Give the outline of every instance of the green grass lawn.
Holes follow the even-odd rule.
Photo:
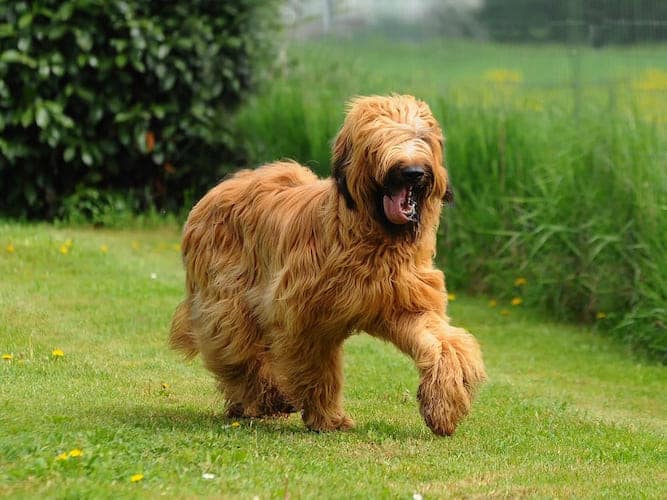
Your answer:
[[[236,422],[222,418],[222,402],[200,361],[186,363],[166,347],[171,313],[182,296],[183,282],[176,228],[111,231],[0,224],[0,352],[13,358],[0,360],[0,495],[16,497],[90,497],[181,496],[391,498],[470,496],[607,497],[666,497],[667,376],[664,367],[636,360],[605,339],[577,327],[553,323],[518,306],[490,307],[486,300],[458,297],[449,308],[455,323],[473,331],[482,343],[490,379],[482,390],[470,416],[451,438],[437,438],[422,423],[415,400],[417,373],[410,361],[391,347],[365,336],[354,337],[346,344],[346,404],[358,427],[347,433],[317,434],[306,430],[298,418]],[[135,473],[144,477],[132,483]]]

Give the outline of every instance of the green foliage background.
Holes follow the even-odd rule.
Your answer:
[[[141,0],[79,0],[1,1],[0,11],[0,213],[13,216],[54,217],[68,207],[80,207],[88,217],[101,204],[133,203],[134,210],[150,206],[180,208],[186,196],[195,196],[224,173],[225,167],[235,162],[235,144],[228,125],[230,113],[253,84],[254,64],[267,54],[274,3],[259,0],[168,2]],[[123,196],[103,194],[116,191]]]
[[[373,39],[323,41],[294,49],[295,63],[261,95],[251,100],[238,117],[238,132],[256,163],[287,156],[305,162],[322,176],[329,176],[330,141],[343,120],[344,102],[354,94],[412,93],[427,101],[444,128],[447,139],[447,162],[455,193],[455,204],[444,209],[437,257],[446,272],[449,289],[496,297],[499,310],[510,305],[511,298],[522,298],[522,303],[543,308],[561,319],[587,323],[660,360],[667,361],[667,167],[666,161],[667,73],[663,47],[650,47],[631,53],[622,50],[601,54],[593,49],[580,49],[582,72],[578,84],[558,83],[558,69],[569,65],[570,56],[562,47],[514,46],[458,42],[436,39],[421,44]],[[632,66],[638,55],[651,71]],[[513,285],[518,276],[528,280],[526,287]],[[428,54],[432,64],[423,64],[423,54]],[[611,79],[600,86],[603,76]]]
[[[447,271],[449,289],[488,294],[505,303],[518,294],[525,304],[539,305],[563,319],[590,322],[663,361],[667,360],[667,286],[666,163],[667,70],[664,46],[598,50],[577,46],[509,46],[432,39],[421,43],[366,39],[310,41],[287,47],[290,57],[273,67],[281,70],[236,114],[238,106],[255,86],[275,45],[278,2],[260,0],[175,2],[78,0],[0,1],[0,215],[85,221],[101,225],[123,225],[132,212],[189,208],[199,195],[234,167],[290,157],[309,164],[323,177],[329,174],[330,142],[342,121],[344,101],[357,94],[404,92],[426,99],[447,131],[449,167],[457,194],[456,206],[445,210],[438,258]],[[587,23],[596,23],[577,2],[569,2]],[[557,81],[554,67],[571,68],[566,81]],[[562,6],[550,19],[574,14]],[[515,66],[522,52],[526,80]],[[512,286],[518,276],[528,279],[527,287]],[[638,54],[646,65],[635,66]]]
[[[667,2],[652,0],[566,0],[562,1],[542,0],[485,0],[476,15],[480,22],[488,31],[493,40],[520,42],[587,41],[597,46],[609,44],[626,44],[650,41],[667,41],[667,26],[663,21],[667,16]]]

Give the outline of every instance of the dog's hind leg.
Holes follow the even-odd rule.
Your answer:
[[[235,293],[228,297],[215,296],[206,298],[199,295],[196,301],[194,326],[198,333],[200,349],[205,366],[217,377],[219,387],[227,402],[227,416],[232,417],[257,417],[282,414],[296,411],[277,388],[267,364],[265,340],[249,308],[241,299],[241,293]]]
[[[472,335],[460,328],[453,327],[447,323],[445,319],[435,314],[415,315],[403,315],[389,327],[385,336],[401,350],[413,358],[420,372],[421,378],[417,397],[420,403],[420,411],[428,427],[437,435],[452,435],[458,422],[469,412],[476,389],[487,378],[478,343]]]
[[[309,429],[320,431],[345,430],[353,427],[355,422],[344,413],[342,401],[342,385],[343,381],[342,362],[342,342],[326,342],[321,337],[317,338],[301,335],[280,334],[274,336],[274,342],[271,348],[272,364],[280,387],[294,404],[303,410],[302,417],[305,424]]]

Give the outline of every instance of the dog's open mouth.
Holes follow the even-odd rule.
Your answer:
[[[382,192],[378,207],[389,228],[416,228],[419,222],[421,206],[432,184],[432,175],[430,169],[421,164],[398,165],[390,170],[382,185]]]
[[[383,207],[385,215],[391,223],[399,225],[405,224],[412,221],[416,221],[417,217],[416,201],[413,195],[413,191],[412,186],[406,186],[396,193],[392,195],[386,194],[383,197]]]

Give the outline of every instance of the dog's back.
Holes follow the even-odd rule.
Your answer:
[[[197,337],[192,325],[193,307],[193,296],[199,291],[211,286],[214,278],[216,289],[247,290],[265,280],[274,270],[268,267],[279,265],[280,259],[275,258],[281,247],[290,246],[288,241],[304,225],[280,217],[286,206],[292,205],[293,210],[286,211],[302,218],[315,211],[307,209],[316,198],[322,195],[328,186],[327,181],[320,181],[312,171],[294,162],[278,162],[261,167],[255,170],[243,170],[215,186],[191,210],[183,231],[182,248],[183,259],[186,272],[186,298],[178,307],[172,320],[170,342],[173,348],[183,351],[187,357],[192,357],[199,351]],[[247,245],[250,241],[255,242],[254,246]],[[265,256],[262,252],[272,252]],[[307,227],[312,227],[312,221]]]

